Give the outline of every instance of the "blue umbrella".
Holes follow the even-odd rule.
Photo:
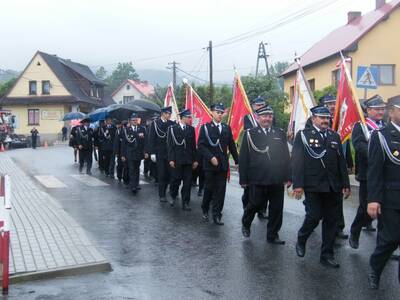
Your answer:
[[[91,122],[95,122],[97,121],[106,119],[106,118],[108,115],[107,109],[106,107],[102,107],[102,108],[97,109],[86,116],[90,118]]]
[[[66,114],[65,114],[62,120],[63,121],[76,120],[83,119],[86,115],[84,113],[80,112],[70,112]]]

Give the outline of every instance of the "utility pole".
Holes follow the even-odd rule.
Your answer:
[[[179,63],[176,62],[176,61],[172,61],[174,62],[168,63],[168,65],[172,65],[172,67],[167,67],[167,69],[172,69],[173,75],[173,87],[175,91],[176,89],[176,79],[177,79],[176,75],[177,65],[181,64]]]
[[[257,59],[256,72],[255,76],[257,77],[259,72],[259,61],[262,59],[264,59],[266,68],[267,75],[269,76],[270,74],[269,70],[268,59],[269,55],[266,54],[265,45],[269,44],[267,43],[260,42],[258,52]]]
[[[212,45],[212,41],[209,41],[209,45],[207,48],[207,49],[209,52],[209,73],[210,71],[209,78],[209,103],[210,105],[213,104],[214,96],[213,77],[213,64]]]

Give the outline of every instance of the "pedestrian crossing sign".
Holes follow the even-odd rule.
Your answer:
[[[376,67],[359,66],[357,70],[357,88],[373,89],[377,89],[378,68]]]

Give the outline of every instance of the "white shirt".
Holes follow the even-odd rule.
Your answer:
[[[185,124],[181,123],[179,123],[180,126],[182,130],[185,130],[186,126]]]
[[[133,125],[131,125],[131,126],[134,132],[135,131],[136,133],[137,129],[137,126]]]
[[[314,125],[313,126],[320,134],[323,138],[326,138],[326,131],[325,129],[324,134],[321,129],[320,129]]]
[[[392,121],[391,122],[392,124],[397,130],[398,131],[400,132],[400,126],[396,124]]]
[[[271,129],[272,128],[265,128],[261,127],[262,131],[263,129],[264,134],[268,135],[266,134],[269,133]]]

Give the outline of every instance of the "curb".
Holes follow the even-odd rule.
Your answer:
[[[75,266],[59,268],[52,269],[43,271],[14,274],[10,276],[10,283],[13,284],[31,281],[38,280],[48,279],[52,279],[62,277],[87,274],[101,272],[111,272],[112,268],[110,263],[106,261],[90,264],[84,264]]]

